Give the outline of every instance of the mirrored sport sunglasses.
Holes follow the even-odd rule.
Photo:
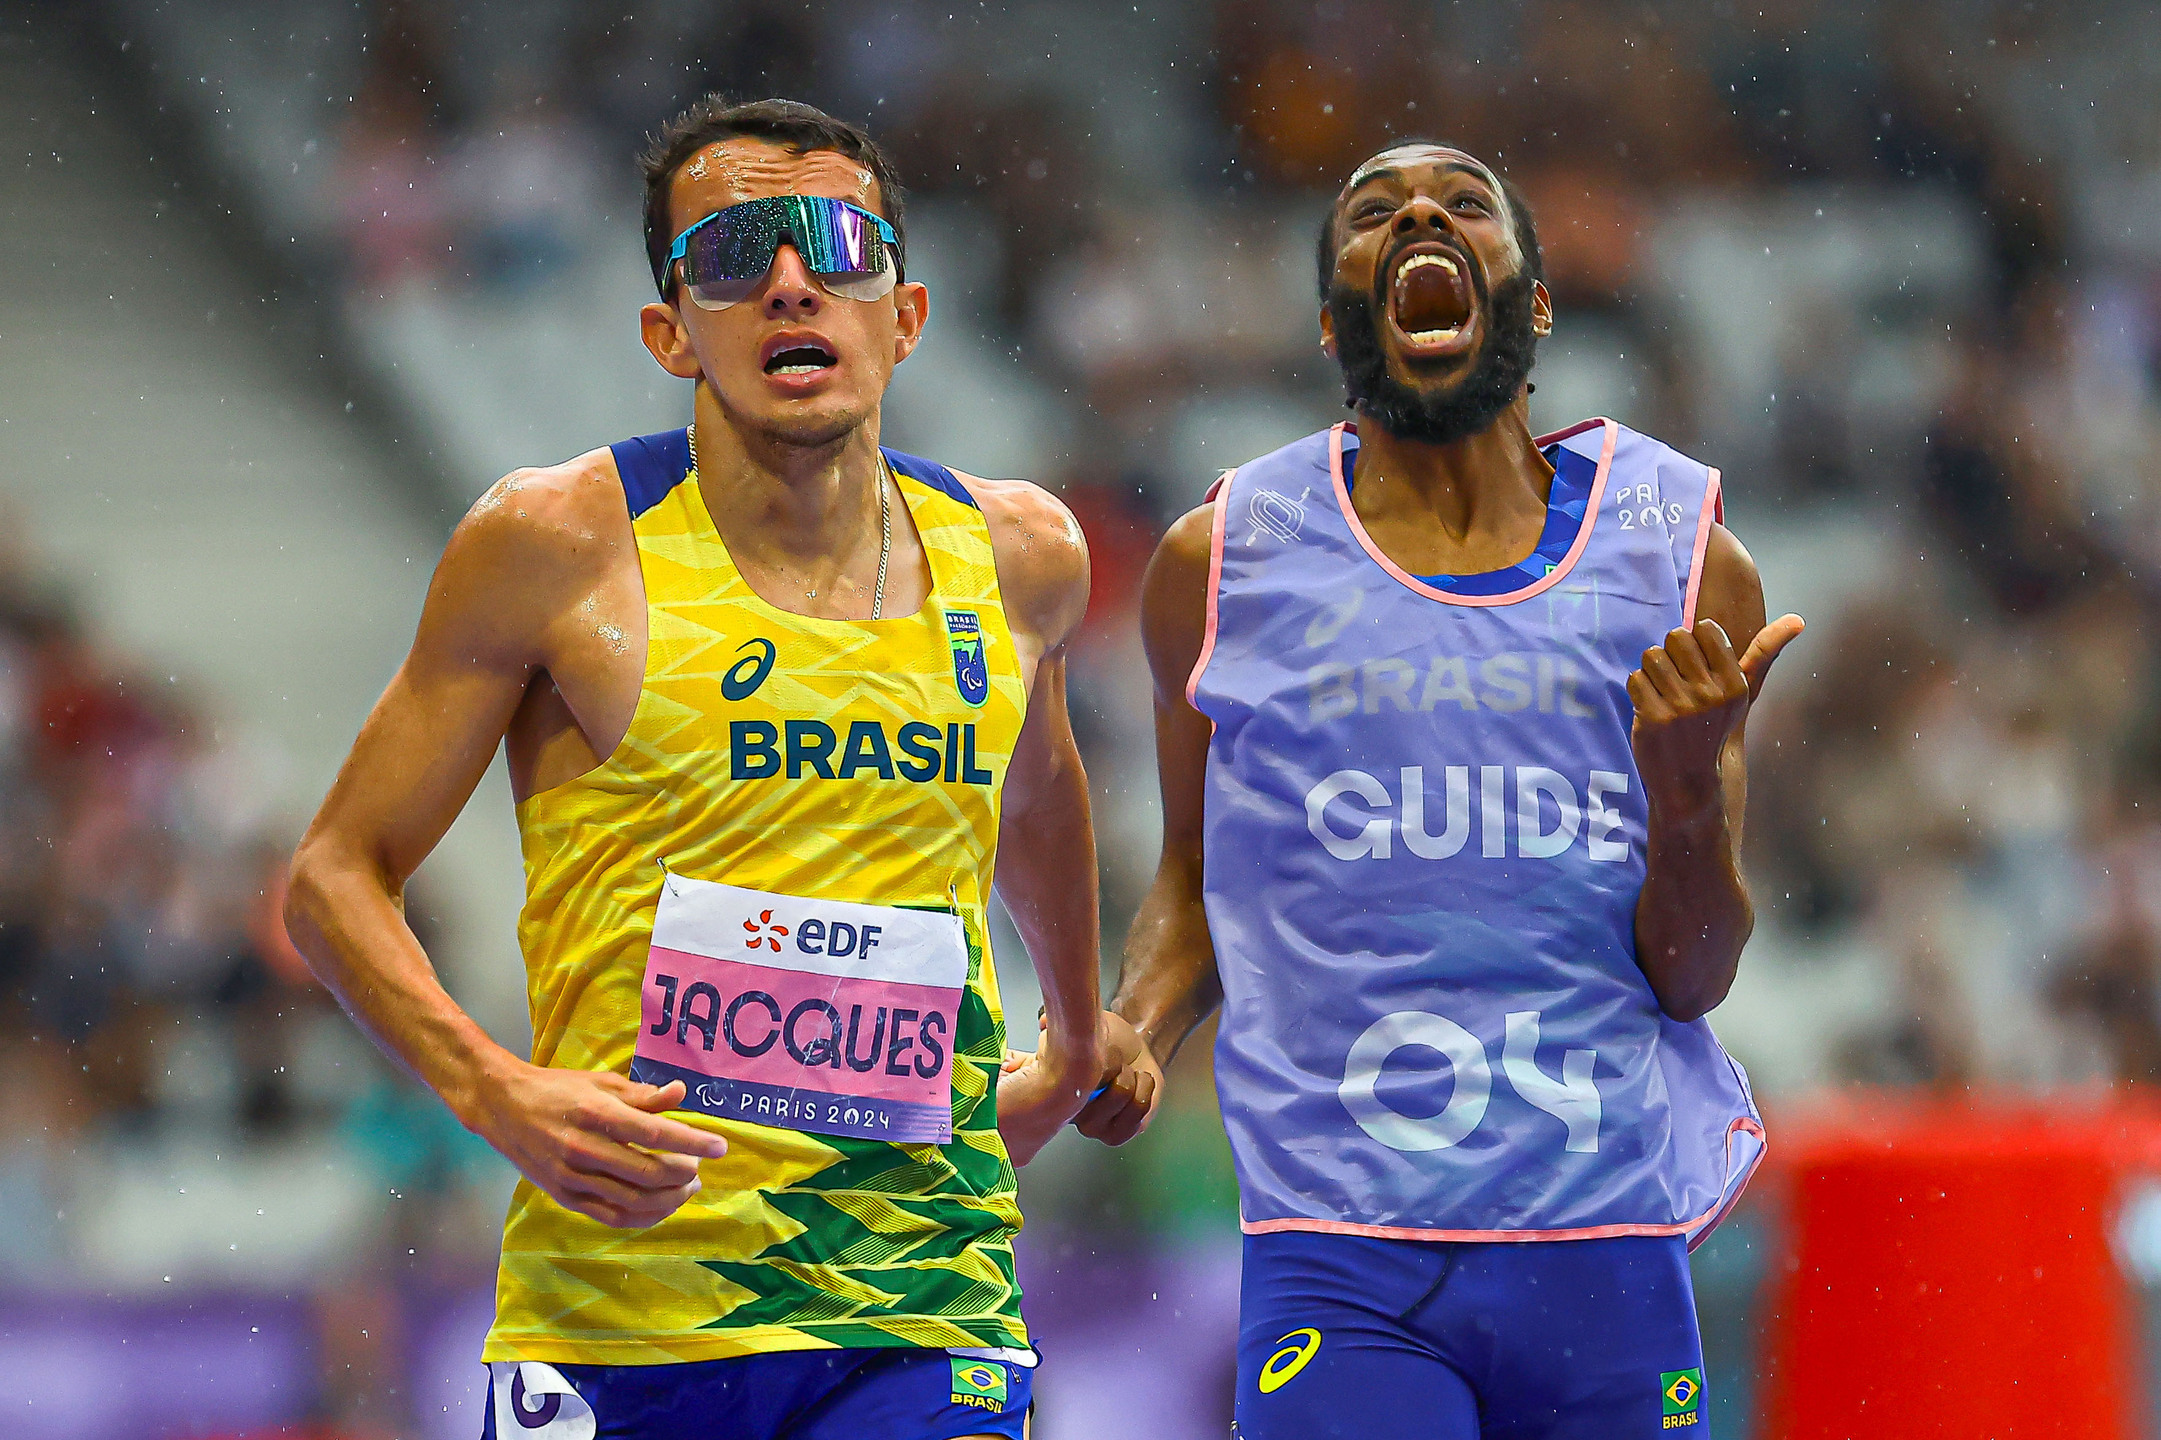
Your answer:
[[[783,240],[793,245],[821,286],[834,296],[869,301],[891,292],[898,277],[901,250],[895,230],[882,218],[847,202],[823,196],[789,195],[750,200],[718,211],[697,222],[675,238],[668,256],[670,267],[681,262],[680,280],[693,303],[707,310],[722,310],[748,299],[762,283]]]

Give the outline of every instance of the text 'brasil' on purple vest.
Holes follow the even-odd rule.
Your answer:
[[[1506,595],[1448,595],[1402,572],[1366,536],[1349,500],[1356,430],[1341,424],[1232,471],[1215,492],[1209,631],[1188,694],[1213,725],[1205,789],[1205,902],[1225,995],[1215,1066],[1249,1232],[1308,1229],[1451,1241],[1706,1233],[1733,1202],[1762,1153],[1762,1128],[1744,1076],[1702,1020],[1682,1025],[1662,1014],[1636,961],[1633,920],[1645,873],[1646,804],[1632,754],[1626,680],[1645,650],[1692,619],[1703,554],[1718,507],[1718,473],[1607,419],[1545,437],[1597,466],[1575,546],[1546,576]]]

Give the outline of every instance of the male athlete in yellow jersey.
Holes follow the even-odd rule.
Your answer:
[[[1015,1173],[1138,1049],[1130,1028],[1099,1010],[1097,888],[1087,789],[1066,714],[1064,645],[1087,604],[1088,557],[1069,512],[1033,484],[979,479],[879,447],[881,396],[926,323],[927,291],[904,280],[900,191],[886,157],[862,131],[802,104],[705,100],[670,122],[646,157],[646,237],[661,298],[641,312],[644,343],[669,373],[694,382],[694,425],[505,477],[460,523],[436,572],[413,649],[372,714],[295,860],[288,921],[301,948],[361,1025],[523,1172],[506,1224],[490,1362],[489,1436],[931,1440],[1024,1434],[1033,1363],[1014,1277]],[[402,885],[467,801],[499,742],[507,745],[528,883],[520,925],[535,1042],[530,1064],[497,1045],[448,997],[402,915]],[[1013,835],[997,880],[1048,1000],[1041,1051],[1001,1077],[1004,1035],[984,911],[1002,832]]]

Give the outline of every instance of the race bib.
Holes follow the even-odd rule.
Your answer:
[[[683,1109],[808,1132],[918,1143],[944,1143],[952,1137],[951,1049],[969,960],[962,921],[952,913],[817,900],[758,891],[668,874],[663,883],[648,960],[631,1079],[658,1085],[681,1079],[688,1089]]]

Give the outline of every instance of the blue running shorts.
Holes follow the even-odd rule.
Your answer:
[[[1684,1241],[1679,1236],[1494,1243],[1433,1242],[1290,1231],[1245,1237],[1234,1433],[1243,1440],[1645,1440],[1659,1436],[1706,1437],[1701,1346]]]
[[[982,1435],[1024,1440],[1032,1393],[1032,1367],[1014,1361],[912,1347],[782,1352],[698,1362],[621,1366],[493,1362],[483,1440],[836,1440],[945,1440]]]

